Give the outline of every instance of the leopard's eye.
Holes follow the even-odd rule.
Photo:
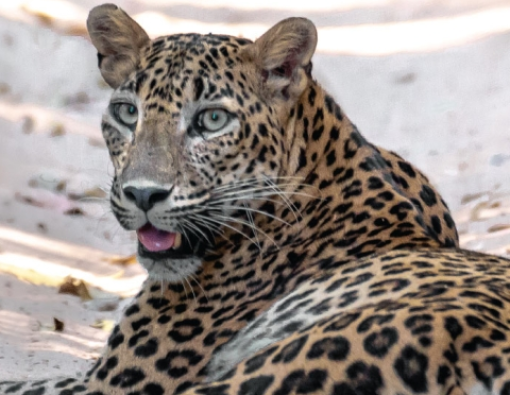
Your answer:
[[[198,114],[197,121],[197,125],[200,130],[207,132],[215,132],[221,129],[227,125],[230,120],[230,114],[226,111],[222,109],[209,109],[203,111]]]
[[[128,103],[119,103],[114,105],[114,112],[117,119],[124,124],[131,127],[137,124],[138,118],[138,112],[137,107],[133,105]]]

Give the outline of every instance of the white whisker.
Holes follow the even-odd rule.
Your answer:
[[[274,186],[269,186],[265,185],[267,186],[259,186],[247,189],[241,189],[238,191],[230,191],[225,193],[221,192],[220,196],[229,196],[238,194],[241,192],[244,194],[259,192],[266,191],[271,191],[275,192],[275,190]],[[284,184],[278,185],[279,189],[281,187],[291,187],[289,186],[296,187],[303,185],[301,184],[294,184],[288,183],[290,184]],[[301,192],[293,191],[284,191],[280,189],[278,193],[283,193],[292,195],[300,193]],[[213,193],[213,197],[215,195],[214,191]],[[308,195],[311,196],[313,195]]]
[[[267,179],[266,182],[273,186],[275,191],[284,201],[289,209],[293,214],[296,221],[298,220],[297,216],[296,215],[297,209],[292,203],[288,197],[283,194],[280,194],[281,190],[271,179]]]
[[[222,230],[217,228],[217,225],[206,221],[207,217],[196,215],[198,214],[193,214],[190,218],[199,223],[205,227],[210,231],[220,236],[226,241],[232,244],[232,242],[224,236]]]
[[[227,223],[208,217],[203,217],[202,216],[203,220],[210,221],[217,224],[221,226],[224,226],[240,234],[245,237],[250,241],[255,244],[256,244],[255,241],[243,232],[230,225]]]
[[[251,225],[250,225],[252,229],[254,236],[257,242],[257,246],[259,250],[260,251],[261,251],[261,247],[256,230],[258,230],[255,225],[255,223],[252,215],[251,212],[247,212],[247,216]],[[246,207],[246,203],[244,201],[242,205]]]
[[[266,212],[256,209],[239,206],[236,206],[224,205],[220,207],[215,206],[211,206],[205,205],[206,206],[202,206],[211,210],[222,211],[222,209],[227,209],[240,210],[248,212],[252,212],[267,216],[268,217],[276,220],[288,226],[290,226],[290,224],[284,220]]]
[[[195,275],[191,274],[190,275],[190,279],[192,279],[198,286],[202,291],[203,294],[207,301],[208,303],[209,301],[208,297],[204,289],[200,283],[197,279]]]
[[[216,188],[213,190],[220,191],[231,189],[242,188],[243,186],[250,185],[254,185],[260,183],[264,183],[266,178],[267,180],[268,178],[269,177],[265,177],[265,179],[251,178],[253,179],[244,180],[239,182],[235,182],[224,185]],[[303,177],[285,176],[279,176],[281,177],[276,177],[275,180],[286,180],[284,181],[293,180],[303,180]]]
[[[252,225],[252,223],[248,222],[235,218],[219,215],[214,213],[213,216],[218,219],[224,219],[224,220],[236,223],[250,227],[254,233],[254,235],[256,239],[256,243],[260,251],[260,244],[256,232],[260,232],[262,234],[267,238],[274,244],[276,245],[276,243],[267,233],[263,231],[259,228],[255,226],[255,224]]]
[[[209,243],[213,243],[212,242],[206,234],[197,226],[192,222],[188,220],[184,219],[182,219],[184,223],[183,222],[183,226],[185,225],[187,229],[188,229],[200,239],[200,235],[202,235],[204,240],[205,241]],[[188,238],[188,242],[190,246],[191,244]]]
[[[191,246],[191,242],[187,234],[186,229],[191,230],[189,231],[194,232],[186,226],[187,221],[185,220],[184,219],[185,223],[181,224],[182,234],[185,238],[190,246]]]
[[[184,279],[189,286],[195,302],[196,302],[196,296],[192,286],[189,281],[185,276]]]

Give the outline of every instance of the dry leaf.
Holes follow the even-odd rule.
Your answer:
[[[65,105],[75,105],[86,104],[90,103],[90,99],[89,95],[85,92],[83,90],[72,95],[66,97],[65,100]]]
[[[70,215],[84,215],[85,213],[79,208],[73,206],[74,203],[70,201],[67,197],[53,191],[40,189],[41,190],[34,190],[22,193],[15,192],[15,199],[22,203],[32,205],[32,206],[55,210],[62,213]]]
[[[510,224],[497,224],[490,226],[486,231],[490,233],[497,232],[505,230],[510,229]]]
[[[83,25],[74,24],[70,26],[65,28],[63,32],[64,34],[74,36],[79,36],[88,37],[88,32],[85,26]]]
[[[95,187],[95,188],[88,189],[80,193],[70,193],[69,192],[68,197],[73,200],[79,200],[89,198],[99,198],[101,199],[106,198],[107,195],[105,191],[99,187]]]
[[[47,224],[45,224],[41,222],[37,223],[37,228],[40,232],[45,233],[49,232],[48,231],[48,229],[46,225]]]
[[[61,321],[58,319],[54,317],[53,319],[54,323],[54,331],[58,332],[62,332],[63,331],[65,326],[63,321]]]
[[[55,287],[59,286],[61,279],[51,275],[47,275],[42,273],[38,273],[32,269],[24,268],[0,262],[0,273],[6,273],[14,276],[20,280],[28,282],[32,284],[39,285],[44,285],[50,287]]]
[[[58,180],[59,177],[51,174],[38,174],[30,179],[27,184],[32,188],[40,188],[52,192],[62,192],[66,190],[67,186],[67,180]]]
[[[22,132],[26,134],[32,133],[34,129],[35,125],[35,122],[33,118],[29,116],[24,116],[22,119]]]
[[[107,262],[111,264],[123,266],[123,267],[138,263],[137,262],[136,256],[134,253],[133,255],[127,256],[114,256],[107,259]]]
[[[103,139],[94,138],[90,138],[88,141],[89,145],[90,145],[94,147],[99,147],[103,148],[105,147],[105,143]]]
[[[412,72],[409,72],[395,78],[395,83],[400,84],[408,84],[414,82],[416,78],[416,74]]]
[[[59,124],[61,123],[54,125],[51,130],[50,135],[52,137],[57,137],[65,135],[66,132],[64,127],[63,124]]]
[[[93,299],[85,283],[81,280],[76,279],[72,277],[68,276],[60,286],[58,290],[58,294],[68,294],[80,297],[81,301],[88,301]]]
[[[59,181],[55,187],[55,190],[59,192],[64,192],[66,190],[67,186],[67,181],[63,180],[61,181]]]
[[[476,205],[471,211],[470,216],[470,220],[473,221],[480,221],[481,217],[481,212],[488,207],[488,203],[484,201],[477,204]]]
[[[102,311],[100,312],[109,311],[116,311],[119,306],[120,298],[117,296],[110,297],[105,297],[99,298],[97,297],[93,300],[84,303],[84,305],[87,309],[95,311]]]
[[[24,11],[29,12],[35,17],[36,17],[41,24],[46,27],[51,27],[53,24],[54,19],[49,15],[39,12],[31,12],[24,7],[21,8],[25,8]]]
[[[480,193],[468,194],[464,195],[461,199],[461,204],[466,204],[485,196],[486,194],[486,192],[478,192]]]
[[[20,202],[31,205],[37,207],[44,207],[44,205],[42,202],[38,201],[33,198],[29,196],[25,196],[19,193],[15,193],[15,199]]]
[[[11,89],[9,85],[3,82],[0,82],[0,95],[4,95],[5,94],[10,93]],[[11,37],[7,39],[7,45],[9,45],[9,47],[12,43],[12,37]],[[8,35],[4,37],[4,39],[10,36],[8,36]]]
[[[65,215],[76,216],[81,216],[85,215],[84,211],[80,208],[76,207],[72,208],[71,208],[65,211],[64,212]]]
[[[99,319],[94,322],[94,323],[90,325],[93,328],[100,329],[106,332],[111,332],[113,329],[115,325],[115,321],[111,320],[103,320]]]

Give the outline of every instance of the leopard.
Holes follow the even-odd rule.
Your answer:
[[[176,395],[399,394],[510,394],[510,260],[461,249],[455,223],[445,201],[424,174],[397,154],[368,142],[330,94],[312,76],[312,59],[319,37],[312,21],[297,16],[280,21],[255,40],[216,34],[175,34],[151,40],[143,28],[118,6],[106,3],[90,10],[87,29],[98,56],[99,71],[113,92],[102,119],[102,131],[114,169],[110,198],[111,208],[121,227],[137,234],[137,258],[149,276],[112,331],[100,357],[83,378],[64,377],[35,381],[0,383],[0,394]]]

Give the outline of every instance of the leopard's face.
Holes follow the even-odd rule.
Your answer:
[[[111,193],[111,206],[119,222],[125,229],[137,231],[139,240],[138,256],[153,278],[177,281],[195,272],[200,265],[200,258],[225,223],[229,222],[229,215],[237,209],[246,211],[257,206],[279,177],[285,145],[280,143],[282,123],[278,104],[261,100],[255,67],[249,57],[243,54],[243,49],[252,43],[240,39],[222,36],[179,35],[160,38],[143,49],[139,67],[114,92],[104,114],[102,128],[115,170]]]

